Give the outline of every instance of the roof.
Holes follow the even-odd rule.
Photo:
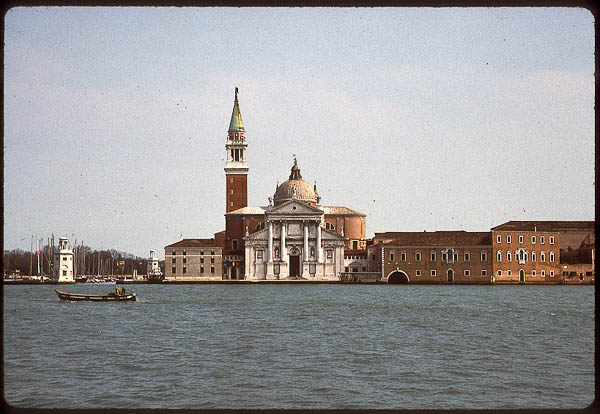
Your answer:
[[[324,212],[327,215],[346,215],[359,216],[366,217],[366,214],[358,212],[342,206],[319,206]]]
[[[243,124],[241,115],[237,96],[238,92],[238,88],[236,86],[235,90],[235,94],[234,105],[231,119],[229,128],[228,132],[235,131],[245,131]]]
[[[556,232],[565,231],[594,231],[595,223],[594,221],[509,221],[498,226],[492,228],[492,230],[497,231],[552,231]]]
[[[368,250],[360,249],[344,249],[344,255],[361,255],[366,256],[368,252],[366,251]]]
[[[172,244],[165,246],[165,248],[182,247],[219,247],[214,239],[182,239],[182,240]]]
[[[267,206],[248,206],[226,213],[226,215],[263,215],[268,208]]]
[[[434,232],[399,232],[395,233],[391,241],[382,244],[389,246],[480,246],[485,247],[487,246],[492,247],[492,241],[491,232],[477,232],[455,231],[438,231]]]

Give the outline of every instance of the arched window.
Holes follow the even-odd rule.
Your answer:
[[[329,230],[335,230],[335,228],[333,224],[328,222],[325,224],[325,228]]]
[[[510,262],[512,258],[511,251],[507,251],[507,261]]]
[[[537,261],[536,260],[536,255],[535,251],[532,251],[531,256],[532,263],[533,262]]]
[[[497,262],[501,262],[502,260],[502,255],[501,250],[498,250],[497,253]]]
[[[555,256],[554,252],[550,252],[549,259],[550,257],[550,262],[554,262],[555,260]]]
[[[261,222],[257,224],[255,228],[255,231],[261,230],[265,228],[265,223],[263,222]]]

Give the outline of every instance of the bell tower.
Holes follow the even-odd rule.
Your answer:
[[[239,107],[238,98],[238,89],[236,86],[235,91],[234,105],[228,132],[226,147],[227,160],[225,168],[226,178],[226,213],[242,208],[247,206],[247,177],[248,171],[246,155],[247,151],[247,145],[245,137],[245,132]]]

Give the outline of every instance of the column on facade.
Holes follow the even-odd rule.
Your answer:
[[[319,222],[316,223],[317,227],[317,262],[321,264],[322,258],[322,240],[321,242],[322,237],[321,226]]]
[[[245,270],[244,279],[248,279],[250,275],[249,268],[250,270],[251,261],[251,257],[253,260],[253,256],[251,256],[251,246],[247,243],[246,242],[245,251],[245,263],[244,261],[245,266]]]
[[[304,260],[307,261],[309,260],[308,243],[308,221],[304,221]]]
[[[284,261],[287,255],[286,248],[286,227],[285,222],[282,221],[280,225],[281,229],[281,235],[280,258]]]
[[[270,220],[269,222],[268,235],[268,261],[271,262],[273,261],[273,224]]]

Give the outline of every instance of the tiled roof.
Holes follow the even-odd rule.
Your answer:
[[[394,233],[393,240],[383,244],[387,246],[475,246],[492,246],[491,232],[476,232],[454,231],[438,231],[436,232],[398,232]]]
[[[172,244],[165,246],[165,248],[182,247],[220,247],[216,243],[215,239],[182,239],[182,240]]]
[[[580,230],[587,231],[585,230],[594,231],[595,221],[509,221],[498,226],[492,228],[492,230],[501,231],[553,231],[557,232],[569,230]]]
[[[319,208],[323,210],[326,215],[346,215],[361,216],[366,217],[366,214],[358,212],[342,206],[320,206]]]
[[[225,215],[228,215],[264,215],[268,207],[264,206],[247,206],[230,212]]]

